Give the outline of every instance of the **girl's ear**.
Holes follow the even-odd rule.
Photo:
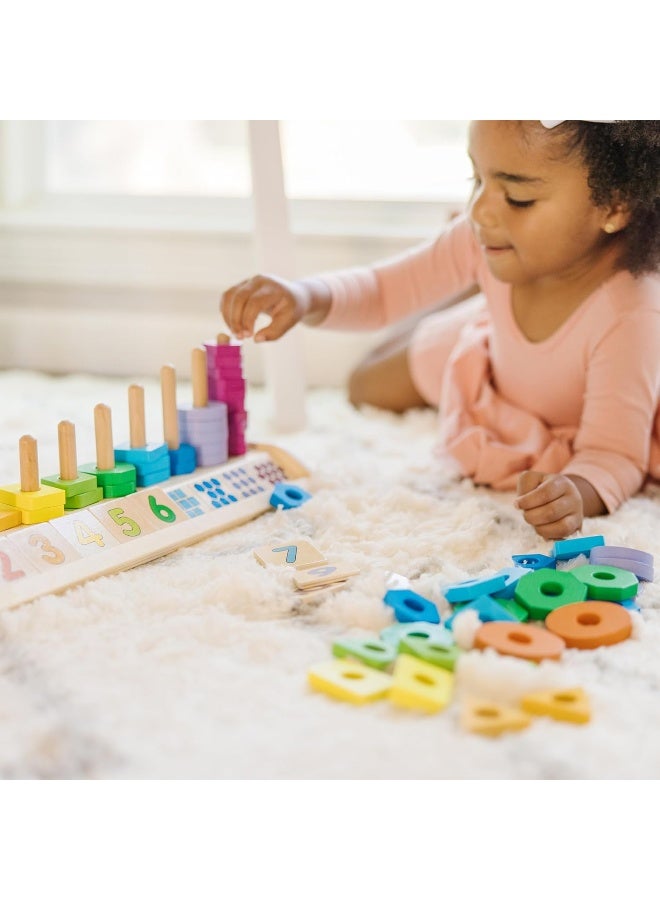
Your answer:
[[[620,202],[616,202],[604,210],[602,229],[608,234],[614,234],[624,229],[629,223],[631,216],[631,212],[627,204]]]

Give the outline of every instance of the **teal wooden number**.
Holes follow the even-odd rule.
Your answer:
[[[286,564],[291,564],[295,563],[297,556],[297,549],[298,549],[296,545],[290,545],[277,548],[273,548],[272,552],[275,553],[287,551],[286,560]]]

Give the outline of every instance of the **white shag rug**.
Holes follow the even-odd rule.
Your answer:
[[[385,573],[394,570],[448,614],[442,586],[510,566],[512,553],[549,552],[551,544],[538,537],[512,506],[513,496],[478,488],[441,467],[433,457],[435,414],[420,410],[401,417],[371,409],[357,413],[338,390],[316,390],[308,395],[308,427],[298,434],[278,435],[269,424],[267,393],[254,387],[248,392],[249,439],[274,442],[298,456],[312,471],[308,486],[313,498],[296,510],[272,512],[143,566],[89,582],[62,595],[49,595],[0,615],[0,776],[4,778],[107,779],[650,779],[660,778],[660,578],[642,587],[631,640],[594,651],[567,650],[560,662],[535,666],[489,652],[465,652],[457,670],[455,699],[443,713],[429,716],[396,708],[386,701],[355,707],[309,689],[306,672],[313,664],[332,659],[331,644],[339,636],[377,633],[394,620],[383,601]],[[0,485],[18,480],[18,438],[27,432],[38,439],[40,474],[57,472],[57,422],[68,418],[76,424],[79,462],[95,459],[92,407],[101,401],[112,407],[115,444],[128,438],[127,379],[0,371]],[[594,715],[589,725],[577,726],[539,718],[527,730],[491,739],[467,733],[459,724],[460,698],[469,694],[509,702],[534,689],[581,685],[590,696]],[[291,571],[261,568],[252,555],[255,546],[298,539],[311,539],[330,560],[357,566],[361,572],[339,589],[308,596],[294,590]],[[607,542],[652,552],[660,569],[660,490],[652,485],[612,516],[586,521],[583,534],[603,534]],[[146,395],[147,440],[161,440],[160,394],[157,380],[139,378]],[[189,384],[179,385],[179,403],[190,399]]]

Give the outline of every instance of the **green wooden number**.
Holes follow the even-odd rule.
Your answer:
[[[113,521],[122,528],[122,531],[125,536],[134,537],[141,535],[141,530],[138,524],[132,519],[124,514],[124,510],[119,507],[108,510],[108,514]],[[123,528],[124,524],[127,528]]]
[[[163,504],[159,504],[153,495],[148,495],[148,500],[150,508],[154,515],[162,521],[168,523],[172,523],[176,521],[176,513],[169,507]]]

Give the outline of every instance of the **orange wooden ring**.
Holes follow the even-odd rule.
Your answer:
[[[505,621],[494,621],[485,623],[480,627],[475,636],[475,647],[482,649],[490,647],[502,654],[513,656],[536,662],[545,659],[559,659],[565,647],[564,641],[555,634],[549,632],[539,626]]]
[[[547,616],[545,623],[548,630],[561,637],[568,647],[591,649],[599,646],[615,644],[628,638],[632,631],[631,617],[625,609],[615,602],[603,601],[585,601],[580,603],[569,604],[554,610]]]

